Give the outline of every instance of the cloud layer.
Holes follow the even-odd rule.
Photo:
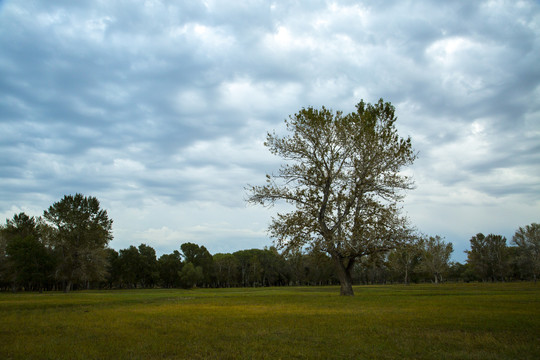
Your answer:
[[[536,1],[481,1],[471,3],[428,1],[363,2],[351,1],[274,2],[260,1],[143,2],[69,1],[45,2],[8,0],[0,4],[0,203],[0,215],[10,217],[20,209],[36,215],[66,194],[78,192],[98,197],[115,221],[113,248],[144,242],[168,253],[186,241],[195,241],[215,252],[270,245],[264,230],[273,211],[244,206],[244,185],[264,182],[264,174],[279,166],[279,160],[272,157],[262,144],[267,131],[283,131],[282,120],[305,106],[324,106],[349,112],[360,99],[373,102],[382,97],[396,106],[401,135],[410,135],[420,157],[410,170],[418,187],[406,198],[405,209],[420,231],[445,236],[461,253],[476,232],[497,232],[510,238],[517,227],[540,221],[540,7]]]

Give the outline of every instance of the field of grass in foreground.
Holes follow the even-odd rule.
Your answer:
[[[483,284],[388,286],[363,286],[355,288],[356,297],[340,297],[338,287],[306,287],[231,289],[100,291],[64,293],[0,293],[0,359],[309,359],[540,359],[540,284],[522,283],[502,284]]]

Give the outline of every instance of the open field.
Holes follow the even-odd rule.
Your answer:
[[[481,284],[389,286],[355,286],[356,297],[340,297],[338,287],[289,287],[285,288],[101,291],[38,294],[34,293],[0,294],[0,359],[280,359],[526,359],[540,359],[540,284],[523,283]]]

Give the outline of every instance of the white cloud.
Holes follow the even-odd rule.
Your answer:
[[[272,112],[277,104],[284,107],[291,106],[301,95],[303,89],[301,85],[294,82],[255,81],[248,77],[242,77],[226,81],[221,84],[219,89],[220,97],[219,101],[222,108],[238,112],[240,114],[245,114],[250,118],[252,118],[265,113]]]
[[[233,251],[256,247],[261,248],[272,244],[268,239],[266,233],[266,221],[261,221],[261,217],[270,215],[274,212],[258,208],[245,207],[234,209],[216,203],[212,201],[194,201],[181,204],[169,204],[155,199],[148,202],[141,208],[123,208],[115,206],[115,210],[110,212],[111,217],[115,220],[113,228],[115,239],[111,245],[117,248],[122,248],[143,243],[155,247],[159,253],[167,253],[179,248],[182,243],[193,242],[206,246],[212,253]]]
[[[113,166],[114,170],[120,173],[126,174],[135,173],[145,171],[145,166],[139,162],[129,159],[114,159],[113,164]]]

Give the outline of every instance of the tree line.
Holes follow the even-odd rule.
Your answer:
[[[112,221],[101,208],[98,199],[77,194],[65,197],[45,211],[43,217],[35,218],[23,213],[16,214],[0,227],[0,288],[5,291],[25,290],[30,291],[86,289],[149,288],[237,287],[304,285],[331,285],[340,283],[333,261],[327,253],[315,247],[280,252],[274,247],[244,250],[228,253],[211,254],[205,247],[192,243],[184,243],[171,253],[157,257],[155,249],[148,245],[142,244],[117,251],[107,246],[112,237],[111,230]],[[386,252],[380,252],[363,257],[354,266],[351,272],[352,283],[359,284],[464,281],[491,281],[536,280],[540,273],[540,225],[534,223],[517,230],[510,245],[503,236],[478,234],[472,237],[465,264],[450,261],[454,246],[440,237],[419,236],[413,241]]]

